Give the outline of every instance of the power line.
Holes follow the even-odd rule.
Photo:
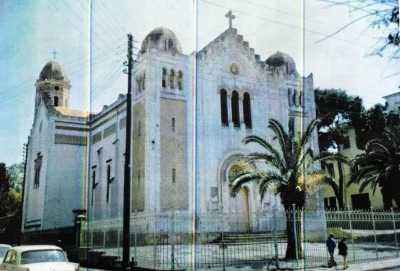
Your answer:
[[[329,36],[325,33],[321,32],[310,29],[307,29],[301,26],[288,23],[282,21],[261,16],[250,13],[237,9],[233,9],[231,10],[239,14],[253,18],[256,18],[260,20],[271,22],[271,23],[287,27],[287,28],[294,29],[294,28],[313,34],[319,35],[324,37]],[[200,0],[203,2],[210,5],[223,9],[232,9],[229,7],[206,0]],[[355,40],[349,40],[341,38],[335,37],[330,37],[333,39],[347,43],[352,44],[350,45],[354,46]]]

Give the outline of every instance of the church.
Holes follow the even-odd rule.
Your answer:
[[[232,25],[233,16],[230,12],[230,23],[227,29],[202,49],[187,55],[183,53],[177,36],[168,28],[161,27],[153,29],[143,40],[133,72],[131,178],[131,212],[137,214],[160,214],[171,211],[179,213],[191,213],[195,209],[197,214],[225,213],[232,214],[241,222],[241,230],[249,231],[257,225],[255,213],[262,210],[282,209],[279,197],[270,192],[261,203],[256,184],[245,185],[236,197],[231,197],[228,180],[243,168],[242,155],[260,150],[255,146],[242,144],[243,137],[250,135],[260,135],[273,142],[272,135],[267,126],[268,119],[275,118],[287,127],[291,126],[299,131],[316,117],[313,86],[313,76],[302,77],[298,72],[293,57],[279,51],[263,60]],[[89,221],[113,220],[122,218],[126,115],[126,96],[122,94],[113,102],[97,113],[87,113],[69,108],[69,93],[73,83],[69,81],[60,64],[51,60],[43,68],[36,83],[35,117],[29,138],[22,230],[30,241],[39,233],[57,234],[60,230],[73,230],[75,214],[86,212]],[[318,149],[317,138],[315,134],[311,141],[314,149]]]

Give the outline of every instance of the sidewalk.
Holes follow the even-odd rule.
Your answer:
[[[368,271],[389,270],[400,270],[400,258],[396,259],[391,259],[361,263],[354,264],[350,264],[346,271]],[[335,268],[319,268],[311,269],[309,270],[316,271],[339,270],[343,270],[342,266],[339,266]]]

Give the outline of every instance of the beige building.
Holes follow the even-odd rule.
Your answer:
[[[352,184],[351,187],[347,185],[351,178],[351,173],[350,166],[342,163],[342,168],[344,184],[344,207],[352,209],[383,209],[382,195],[378,187],[374,194],[372,190],[369,186],[362,192],[359,192],[359,185]],[[340,153],[347,157],[350,161],[352,159],[364,151],[357,148],[355,130],[353,129],[349,129],[346,138],[346,143],[340,146]],[[327,186],[324,190],[324,200],[325,208],[330,209],[336,209],[340,207],[331,186]],[[331,176],[335,178],[337,184],[339,184],[340,173],[339,168],[340,167],[337,162],[326,162],[323,167]]]

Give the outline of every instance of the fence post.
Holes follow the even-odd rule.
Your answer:
[[[347,211],[349,222],[350,234],[351,238],[352,252],[353,258],[353,262],[355,262],[356,261],[355,256],[355,248],[354,244],[353,229],[351,216],[351,212],[347,207]]]
[[[298,264],[298,251],[297,236],[296,213],[296,207],[294,203],[292,206],[292,210],[293,228],[293,232],[295,244],[295,250],[296,260]]]
[[[375,246],[376,258],[377,259],[379,258],[377,244],[376,228],[375,221],[375,219],[372,207],[371,209],[371,214],[373,226],[374,242]]]
[[[276,213],[276,207],[274,204],[273,211],[273,236],[274,248],[275,260],[275,264],[277,269],[280,269],[279,264],[279,257],[278,246],[276,234],[276,218],[277,220]]]
[[[396,256],[399,257],[399,248],[398,244],[396,224],[394,212],[393,208],[391,208],[391,212],[393,227],[395,240],[396,252]]]
[[[137,210],[135,209],[133,217],[133,223],[134,239],[134,258],[136,262],[137,260],[137,233],[138,229],[137,224]]]
[[[225,222],[224,217],[224,213],[222,213],[222,224],[221,239],[222,245],[221,243],[222,249],[222,271],[225,271],[226,266],[225,261],[225,246],[224,237],[225,225],[224,220]]]
[[[171,238],[172,236],[171,243],[171,270],[175,270],[175,210],[172,211],[171,226]]]
[[[154,212],[151,218],[153,219],[153,227],[150,227],[151,230],[152,228],[153,234],[152,233],[153,239],[152,237],[153,244],[153,266],[155,270],[156,268],[157,247],[156,236],[157,224],[156,209],[154,209]]]

